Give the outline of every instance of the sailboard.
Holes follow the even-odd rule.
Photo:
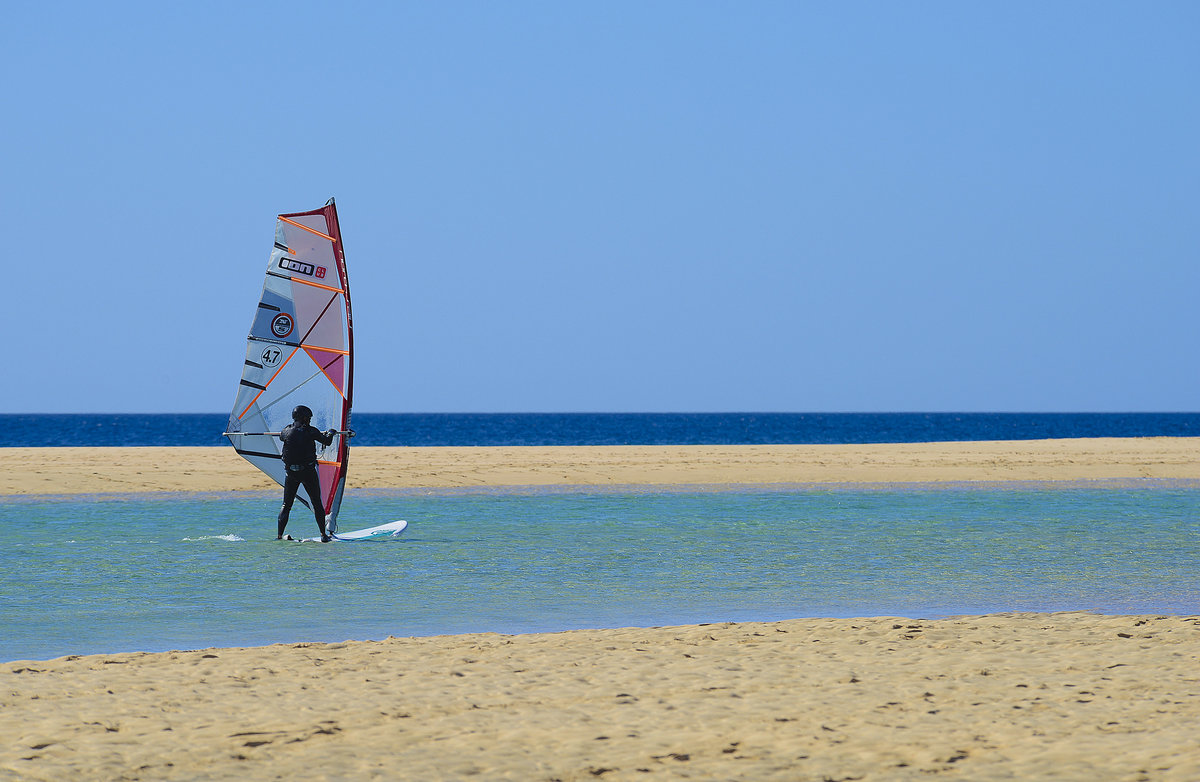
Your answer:
[[[407,526],[407,521],[399,520],[372,527],[350,532],[339,532],[333,536],[335,540],[344,541],[385,540],[400,535]],[[320,542],[320,538],[301,538],[299,542]],[[289,535],[287,539],[293,539]]]
[[[279,432],[292,421],[291,412],[296,405],[307,405],[313,412],[312,424],[320,430],[336,430],[332,443],[318,451],[318,475],[329,534],[335,534],[347,475],[353,383],[353,334],[349,285],[336,206],[332,198],[324,207],[311,211],[277,215],[275,237],[262,290],[247,339],[244,364],[236,398],[225,433],[238,454],[282,486],[286,477]]]

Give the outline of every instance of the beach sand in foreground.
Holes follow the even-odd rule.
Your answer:
[[[0,777],[41,780],[180,779],[643,780],[647,779],[844,780],[1013,779],[1200,780],[1200,618],[1064,614],[1011,614],[938,620],[822,619],[506,636],[490,634],[142,654],[97,655],[5,664],[0,672]]]
[[[497,447],[352,448],[348,488],[435,488],[574,485],[687,485],[1001,481],[1075,481],[1153,478],[1175,480],[1200,480],[1200,439],[1163,437],[859,445]],[[277,491],[277,487],[228,447],[132,447],[124,448],[0,448],[0,495],[29,495],[174,491]]]

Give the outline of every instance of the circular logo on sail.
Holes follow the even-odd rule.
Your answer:
[[[271,328],[274,335],[279,338],[287,337],[292,332],[294,325],[293,317],[286,313],[280,313],[272,319]]]

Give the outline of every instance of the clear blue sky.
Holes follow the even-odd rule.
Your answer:
[[[6,355],[0,381],[0,412],[220,412],[230,408],[278,212],[309,210],[337,197],[350,272],[357,342],[357,411],[1198,411],[1200,399],[1200,2],[834,2],[20,3],[8,5],[0,35],[0,205],[3,209]]]

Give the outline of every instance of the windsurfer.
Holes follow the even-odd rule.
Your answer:
[[[277,539],[282,539],[297,491],[302,484],[311,499],[314,514],[320,533],[322,542],[329,542],[330,538],[326,531],[326,518],[320,490],[320,482],[317,467],[316,442],[329,447],[336,432],[332,429],[322,432],[311,425],[312,411],[307,406],[301,405],[294,408],[292,412],[293,423],[284,428],[280,434],[283,445],[281,457],[285,464],[287,473],[284,485],[283,505],[278,517]]]

